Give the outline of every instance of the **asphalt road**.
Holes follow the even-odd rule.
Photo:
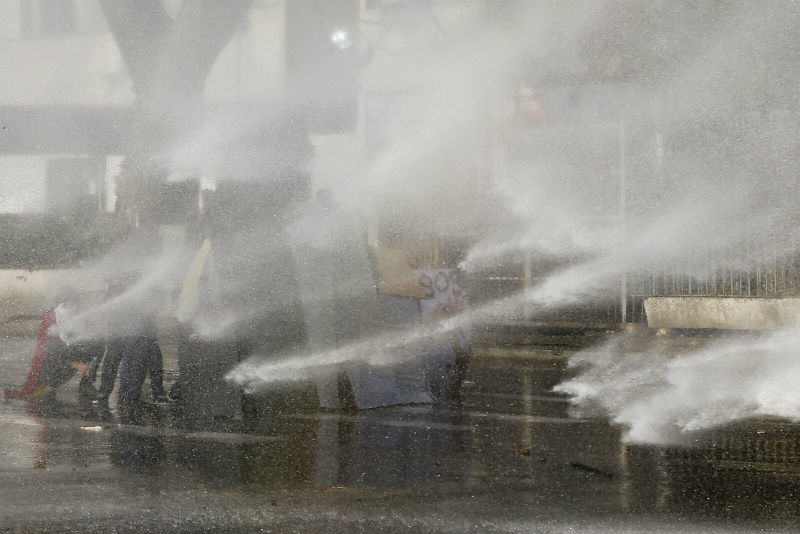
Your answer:
[[[58,393],[56,402],[45,407],[13,400],[0,406],[0,532],[711,532],[796,531],[800,526],[800,477],[792,428],[775,422],[747,422],[706,437],[703,447],[682,450],[630,447],[621,443],[620,431],[601,419],[583,420],[569,416],[568,399],[549,391],[564,375],[565,358],[544,352],[523,354],[496,349],[475,354],[461,409],[448,409],[422,405],[370,410],[347,415],[284,406],[265,421],[259,432],[243,432],[235,428],[187,430],[168,408],[133,420],[88,418],[75,402],[75,380]],[[9,337],[1,342],[0,383],[16,385],[24,378],[33,341]]]

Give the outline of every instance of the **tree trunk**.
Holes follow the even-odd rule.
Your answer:
[[[184,1],[174,19],[167,14],[160,0],[101,0],[101,5],[109,26],[130,74],[135,94],[132,117],[124,141],[125,161],[117,184],[118,212],[129,220],[144,224],[151,222],[156,214],[152,213],[164,180],[171,174],[170,161],[171,153],[189,133],[200,126],[202,119],[202,98],[205,81],[217,57],[243,22],[253,0],[198,0]]]

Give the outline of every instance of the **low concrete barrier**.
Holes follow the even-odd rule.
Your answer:
[[[77,269],[45,269],[28,271],[26,270],[0,269],[0,335],[28,335],[38,328],[39,319],[45,310],[53,306],[53,295],[60,285],[69,285],[87,292],[100,293],[104,287],[104,280],[89,277]]]
[[[27,315],[38,316],[42,314],[46,306],[50,304],[47,299],[55,284],[68,277],[69,271],[65,270],[39,270],[31,271],[10,269],[8,270],[0,270],[0,319],[5,319],[12,316]]]
[[[654,328],[757,330],[773,330],[788,326],[800,326],[800,298],[713,297],[693,296],[672,296],[670,297],[652,297],[645,299],[644,303],[648,326]]]

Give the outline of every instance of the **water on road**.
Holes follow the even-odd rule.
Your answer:
[[[566,374],[566,357],[547,352],[521,354],[496,348],[477,352],[471,364],[463,405],[454,409],[425,405],[410,405],[344,414],[318,411],[282,402],[252,432],[235,425],[191,429],[169,408],[159,409],[134,420],[89,417],[75,402],[74,380],[47,407],[13,400],[0,406],[0,532],[438,532],[674,532],[791,531],[800,528],[798,428],[778,421],[749,421],[699,436],[693,447],[652,448],[624,445],[621,430],[602,419],[580,419],[570,416],[568,398],[550,391]],[[9,386],[24,379],[31,340],[10,338],[4,342],[2,383]]]

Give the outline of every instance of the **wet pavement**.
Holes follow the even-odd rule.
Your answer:
[[[283,403],[251,433],[235,426],[190,430],[170,408],[159,408],[129,420],[117,414],[103,420],[84,412],[75,400],[76,378],[58,395],[55,403],[43,405],[12,401],[0,406],[0,532],[621,532],[711,532],[796,531],[800,526],[800,482],[799,429],[778,421],[750,421],[700,436],[693,447],[650,448],[623,445],[620,430],[601,419],[578,419],[569,415],[568,399],[549,390],[565,376],[566,354],[512,351],[490,347],[476,351],[465,387],[465,402],[458,410],[419,405],[370,410],[354,414],[320,412]],[[0,359],[3,385],[16,385],[24,379],[32,342],[23,338],[7,338]]]

